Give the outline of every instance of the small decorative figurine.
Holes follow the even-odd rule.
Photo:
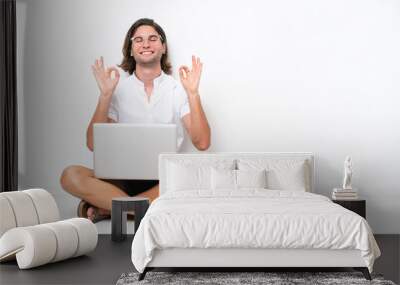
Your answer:
[[[352,180],[353,166],[352,160],[350,156],[347,156],[344,163],[344,170],[343,189],[346,190],[352,190],[351,181]]]

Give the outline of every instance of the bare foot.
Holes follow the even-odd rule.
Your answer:
[[[105,209],[98,208],[91,206],[87,209],[87,216],[89,220],[93,221],[96,217],[101,216],[110,216],[110,211]]]

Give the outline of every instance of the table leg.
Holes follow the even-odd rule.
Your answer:
[[[149,202],[147,201],[141,201],[140,203],[136,203],[134,204],[135,220],[135,226],[134,233],[136,233],[139,227],[141,221],[146,213],[147,210],[149,206]]]
[[[127,217],[126,212],[123,211],[123,203],[122,203],[118,201],[112,201],[112,211],[111,215],[112,223],[112,240],[115,241],[122,241],[126,239],[126,223]]]

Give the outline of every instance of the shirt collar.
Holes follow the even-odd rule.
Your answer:
[[[153,83],[155,88],[159,86],[162,82],[164,79],[166,75],[162,70],[161,73],[161,74],[153,80]],[[134,71],[131,76],[135,83],[136,83],[143,88],[144,88],[144,84],[136,75]]]

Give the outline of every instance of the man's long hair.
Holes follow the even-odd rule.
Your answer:
[[[136,68],[136,62],[134,58],[131,54],[132,48],[132,43],[131,39],[134,34],[139,27],[144,25],[153,27],[161,37],[161,42],[166,46],[165,52],[161,58],[161,69],[167,74],[172,74],[171,65],[168,58],[168,54],[167,39],[164,31],[153,19],[143,18],[138,20],[131,26],[126,35],[122,51],[123,53],[123,59],[119,67],[125,71],[132,75]]]

